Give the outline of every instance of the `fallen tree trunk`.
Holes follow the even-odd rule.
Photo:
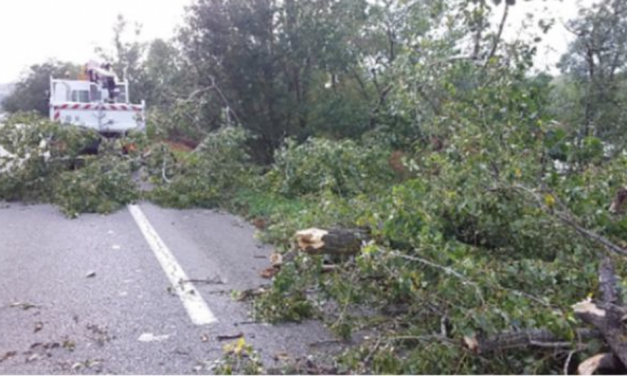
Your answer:
[[[603,302],[599,305],[588,299],[574,305],[573,308],[576,316],[584,322],[593,326],[600,332],[614,354],[621,362],[623,366],[627,366],[627,334],[623,327],[622,319],[625,310],[619,306],[621,302],[617,286],[617,278],[610,257],[605,257],[599,265],[599,280],[600,284],[599,288],[601,292]]]
[[[558,348],[564,348],[573,347],[573,343],[558,336],[547,330],[539,329],[531,329],[522,331],[510,332],[505,332],[492,336],[484,338],[466,337],[464,341],[467,348],[476,354],[486,354],[506,350],[525,347]],[[576,333],[577,337],[580,341],[603,338],[600,331],[592,329],[579,329]]]
[[[295,236],[299,249],[304,252],[313,255],[329,254],[330,255],[353,255],[358,253],[361,249],[362,243],[370,239],[370,235],[368,229],[325,229],[311,228],[296,232]]]

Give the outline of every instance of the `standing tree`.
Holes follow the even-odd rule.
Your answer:
[[[590,136],[596,136],[608,141],[624,139],[622,128],[627,124],[627,98],[625,94],[627,59],[627,3],[620,0],[604,0],[599,3],[580,11],[580,17],[568,23],[568,28],[576,37],[569,47],[568,52],[562,57],[561,64],[562,72],[573,80],[582,91],[580,97],[583,110],[583,118],[579,119],[580,126],[579,135],[580,139]]]
[[[105,61],[111,63],[113,70],[121,80],[126,75],[130,85],[130,90],[129,95],[133,101],[138,101],[146,98],[152,91],[151,81],[144,66],[148,44],[139,40],[141,33],[141,25],[135,24],[132,32],[133,40],[126,40],[128,29],[128,21],[121,15],[119,15],[113,28],[114,35],[113,40],[113,50],[107,50],[101,47],[96,47],[96,53]]]
[[[153,107],[167,109],[174,103],[176,99],[189,94],[188,89],[189,84],[186,80],[187,77],[185,68],[178,49],[169,42],[160,39],[156,39],[150,43],[148,50],[147,57],[144,65],[149,82],[150,91],[146,92],[146,101]]]
[[[367,81],[363,65],[366,21],[371,7],[366,1],[329,1],[315,0],[305,1],[243,0],[197,0],[188,10],[186,26],[180,36],[184,55],[198,84],[194,95],[204,98],[203,127],[214,129],[224,124],[223,108],[228,108],[229,118],[241,124],[258,135],[256,154],[263,160],[268,160],[285,136],[294,136],[302,139],[317,132],[336,136],[357,135],[367,129],[371,87]]]
[[[45,63],[31,66],[23,75],[11,94],[5,98],[2,104],[3,109],[9,113],[35,111],[44,116],[48,116],[49,106],[50,77],[58,78],[75,79],[78,75],[81,68],[71,63],[52,60]]]

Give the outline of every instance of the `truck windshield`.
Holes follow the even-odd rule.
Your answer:
[[[102,98],[102,94],[98,86],[98,85],[92,83],[90,86],[90,96],[91,102],[99,102]]]
[[[90,102],[90,92],[86,90],[76,90],[71,92],[71,101],[73,102],[88,103]]]

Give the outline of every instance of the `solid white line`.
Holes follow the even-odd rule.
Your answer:
[[[128,209],[137,224],[168,278],[174,290],[181,300],[189,316],[194,324],[199,325],[214,323],[218,321],[196,288],[189,282],[182,282],[190,280],[175,258],[146,217],[138,205],[128,205]]]

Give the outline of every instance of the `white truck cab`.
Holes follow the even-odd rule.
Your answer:
[[[57,79],[50,77],[50,120],[93,129],[103,134],[122,134],[132,130],[143,130],[145,125],[145,102],[143,101],[139,104],[132,104],[129,100],[127,80],[116,84],[117,95],[111,101],[108,89],[100,82],[94,82],[87,80],[77,80]]]

